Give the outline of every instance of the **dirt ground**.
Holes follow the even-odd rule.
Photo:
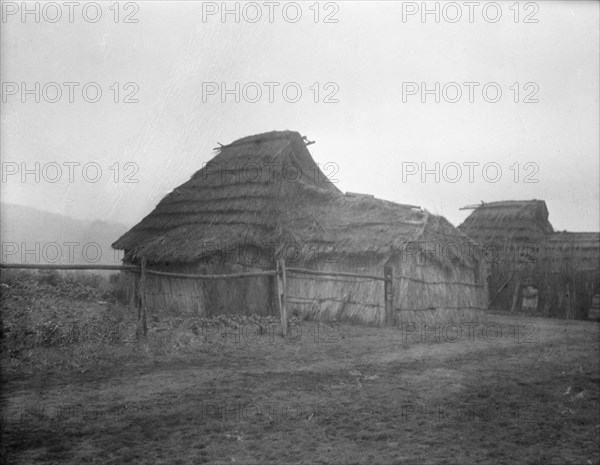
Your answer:
[[[485,322],[455,326],[379,328],[297,321],[285,339],[276,331],[257,332],[257,324],[250,322],[237,328],[188,326],[182,321],[170,321],[168,328],[154,323],[147,338],[139,343],[127,338],[98,338],[94,344],[60,344],[2,352],[2,463],[79,464],[91,463],[114,464],[260,464],[264,463],[349,464],[599,464],[600,412],[599,323],[515,317],[504,314],[490,314]],[[3,320],[20,305],[34,305],[16,298],[3,307]],[[52,312],[52,301],[40,300],[45,315]],[[102,301],[92,311],[116,312]]]

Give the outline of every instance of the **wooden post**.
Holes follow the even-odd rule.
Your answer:
[[[287,335],[288,322],[286,304],[286,286],[287,282],[285,264],[284,259],[279,259],[277,262],[277,283],[278,299],[280,314],[282,330],[284,337]]]
[[[384,275],[385,279],[384,284],[385,311],[385,322],[387,326],[392,326],[395,324],[395,320],[393,300],[393,268],[387,264],[384,268]]]
[[[518,276],[517,279],[514,292],[513,299],[510,312],[513,314],[516,309],[517,305],[519,301],[521,286],[520,276]]]
[[[141,265],[141,273],[139,285],[140,306],[138,310],[138,328],[142,331],[143,337],[147,335],[146,295],[146,264],[147,266],[146,258],[142,258]]]
[[[132,289],[131,293],[130,300],[134,309],[139,309],[139,284],[138,283],[139,278],[137,273],[131,273],[132,279]]]
[[[502,284],[496,293],[491,299],[489,302],[488,307],[491,308],[494,302],[504,288],[508,285],[511,280],[513,276],[514,272],[511,272],[511,273],[504,283]],[[491,291],[491,288],[488,290]]]

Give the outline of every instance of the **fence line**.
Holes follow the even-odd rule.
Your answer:
[[[96,265],[90,264],[86,265],[72,264],[65,265],[43,264],[16,264],[0,263],[0,268],[9,269],[51,269],[58,270],[104,270],[141,272],[142,267],[134,265]],[[152,275],[179,278],[207,280],[226,279],[233,279],[247,277],[270,276],[274,276],[282,272],[275,270],[215,275],[178,273],[163,272],[152,270],[146,270],[147,274]],[[309,275],[360,278],[374,280],[385,281],[386,277],[371,275],[329,271],[322,271],[299,268],[286,268],[286,272]]]
[[[313,298],[309,297],[297,296],[288,296],[287,301],[295,303],[321,303],[329,301],[347,304],[367,306],[369,307],[384,308],[384,306],[380,304],[360,302],[351,300],[337,299],[333,297]]]
[[[0,263],[0,269],[33,269],[68,270],[103,270],[126,271],[140,271],[140,267],[133,265],[94,265],[90,264],[86,265],[72,264],[67,265],[41,264],[18,264]]]
[[[145,271],[148,275],[152,275],[188,279],[208,280],[231,279],[236,279],[249,277],[270,276],[274,276],[278,274],[277,270],[254,272],[248,272],[220,275],[208,275],[192,274],[176,273],[162,272],[150,270]]]
[[[371,283],[373,279],[361,279],[359,278],[347,279],[331,277],[327,279],[327,281],[334,282],[345,283],[358,284]],[[308,275],[300,274],[294,274],[294,280],[314,281],[316,278]]]
[[[393,279],[397,281],[407,280],[423,284],[432,285],[462,285],[467,286],[482,287],[486,285],[482,283],[472,283],[461,281],[428,281],[404,275],[400,276],[395,276]]]
[[[147,314],[146,310],[147,296],[152,294],[147,287],[146,276],[150,275],[174,278],[201,280],[241,279],[254,277],[271,276],[277,276],[277,285],[278,303],[284,335],[287,328],[287,318],[286,300],[292,300],[296,302],[302,298],[298,296],[287,296],[286,273],[317,276],[341,277],[385,282],[385,294],[386,314],[389,324],[393,324],[393,299],[391,291],[394,277],[390,269],[385,277],[372,275],[331,271],[322,271],[299,268],[287,268],[283,260],[279,260],[275,269],[271,270],[236,273],[220,275],[172,273],[148,269],[146,260],[142,259],[141,266],[131,265],[81,265],[71,264],[67,265],[41,264],[12,264],[0,263],[0,268],[7,269],[78,270],[107,270],[132,272],[140,275],[139,280],[134,280],[133,296],[135,305],[138,309],[138,323],[139,329],[144,336],[147,334]],[[378,307],[381,305],[339,301],[341,302]],[[328,299],[337,301],[339,299]],[[314,301],[316,299],[306,299]]]
[[[395,309],[400,312],[404,311],[423,312],[429,311],[444,310],[488,310],[487,308],[476,306],[463,306],[441,306],[437,307],[417,308],[409,308]]]
[[[368,275],[364,274],[348,273],[344,272],[322,271],[312,270],[300,268],[287,268],[287,271],[291,273],[305,274],[309,275],[326,276],[352,277],[355,278],[364,278],[373,280],[386,281],[386,278],[382,276]]]

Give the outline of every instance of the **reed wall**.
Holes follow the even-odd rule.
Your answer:
[[[324,271],[364,274],[383,277],[385,264],[392,267],[394,276],[393,285],[395,323],[445,321],[474,321],[480,319],[487,302],[487,290],[484,273],[480,268],[440,263],[422,264],[418,256],[394,257],[387,261],[377,257],[347,256],[330,263],[322,261],[288,264],[293,267]],[[161,315],[207,317],[223,314],[278,316],[276,277],[270,276],[208,281],[146,274],[146,305],[149,316],[160,318]],[[320,321],[342,321],[382,326],[385,320],[384,281],[367,278],[306,275],[287,271],[286,301],[288,314]],[[197,274],[227,274],[275,269],[264,265],[252,266],[233,263],[200,263],[191,264],[161,265],[149,265],[148,269],[165,272]],[[127,298],[133,302],[139,274],[125,272],[120,276],[124,286],[128,291]]]

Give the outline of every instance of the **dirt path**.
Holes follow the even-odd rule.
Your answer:
[[[232,463],[409,463],[421,464],[480,463],[599,464],[598,441],[600,434],[598,324],[537,319],[522,323],[516,334],[514,321],[502,316],[493,316],[488,323],[485,337],[478,326],[472,336],[453,343],[458,330],[443,327],[436,342],[436,331],[425,332],[428,340],[422,341],[419,328],[383,329],[343,326],[329,338],[306,331],[298,342],[271,341],[215,341],[211,351],[156,357],[152,364],[124,363],[109,370],[67,374],[59,372],[41,373],[13,379],[3,387],[4,420],[3,453],[6,463],[152,463],[163,464]]]

